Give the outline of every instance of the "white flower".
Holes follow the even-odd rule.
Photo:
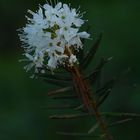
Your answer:
[[[88,39],[90,36],[87,32],[83,31],[84,32],[79,32],[80,28],[84,23],[85,21],[80,17],[82,17],[79,12],[75,9],[70,7],[66,4],[63,4],[60,2],[53,7],[54,6],[47,4],[42,5],[44,6],[39,6],[39,8],[37,12],[33,12],[29,9],[28,12],[31,16],[31,17],[26,16],[28,22],[25,27],[23,27],[20,31],[21,33],[19,35],[21,40],[23,44],[22,47],[24,48],[26,57],[30,62],[31,63],[24,67],[27,71],[31,69],[31,68],[35,68],[35,72],[39,72],[38,71],[39,68],[43,69],[44,67],[53,70],[61,66],[65,66],[66,65],[70,67],[75,65],[78,61],[75,54],[74,55],[75,50],[77,51],[83,47],[83,45],[81,41],[81,37],[82,38]]]
[[[69,61],[70,65],[72,65],[77,62],[77,59],[75,55],[71,54]]]

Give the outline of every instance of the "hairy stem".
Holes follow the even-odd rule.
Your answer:
[[[79,96],[80,96],[84,104],[84,105],[90,114],[94,113],[94,115],[96,119],[99,123],[99,125],[102,131],[105,136],[106,140],[113,140],[111,135],[109,134],[108,130],[107,125],[102,118],[99,112],[97,107],[96,102],[92,97],[91,99],[91,94],[89,89],[87,83],[82,76],[78,68],[76,67],[72,67],[70,70],[73,76],[73,80],[75,84],[75,87]]]

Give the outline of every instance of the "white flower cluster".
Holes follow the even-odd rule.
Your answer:
[[[44,66],[51,70],[55,69],[60,66],[64,65],[71,66],[78,62],[76,56],[73,52],[77,51],[82,48],[83,45],[80,38],[84,38],[88,39],[90,35],[86,32],[79,32],[80,27],[84,24],[84,20],[81,19],[82,15],[82,14],[75,9],[70,8],[67,4],[63,4],[60,2],[54,7],[48,4],[42,5],[44,6],[39,6],[39,10],[36,12],[28,11],[32,16],[31,18],[27,17],[28,22],[24,28],[20,29],[21,33],[19,34],[20,38],[23,44],[22,47],[24,47],[25,51],[25,55],[28,61],[32,62],[26,66],[24,67],[27,71],[34,67],[35,67],[35,71],[37,72],[38,68],[43,68]]]

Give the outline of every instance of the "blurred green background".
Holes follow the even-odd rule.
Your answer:
[[[55,121],[47,119],[49,114],[57,113],[54,111],[50,111],[43,108],[48,104],[47,99],[47,91],[50,90],[51,86],[40,81],[31,79],[29,78],[30,74],[27,74],[23,69],[24,64],[18,62],[22,57],[23,50],[20,47],[21,44],[18,38],[17,29],[22,27],[26,24],[25,16],[27,9],[36,10],[38,4],[44,4],[46,0],[0,0],[0,140],[46,140],[44,139],[53,140],[90,140],[95,138],[75,137],[69,137],[59,136],[54,133],[57,131],[66,129],[73,132],[80,131],[87,131],[91,125],[90,120],[85,119],[66,121]],[[71,3],[73,7],[77,7],[81,4],[81,10],[87,12],[85,18],[89,20],[89,24],[92,26],[91,31],[94,43],[94,36],[101,31],[103,32],[103,37],[100,48],[92,65],[98,62],[102,56],[108,57],[113,56],[113,60],[104,68],[103,77],[103,82],[108,81],[112,76],[122,74],[123,75],[115,86],[111,95],[105,103],[102,109],[105,111],[119,111],[140,113],[140,61],[139,57],[140,47],[140,1],[136,0],[119,0],[115,1],[111,0],[70,0],[64,1],[62,2]],[[140,127],[140,120],[138,119],[133,120],[133,121],[111,128],[111,132],[116,140],[133,140],[140,139],[139,133]],[[131,69],[127,74],[123,74],[129,67]],[[87,46],[92,45],[92,41],[88,41]]]

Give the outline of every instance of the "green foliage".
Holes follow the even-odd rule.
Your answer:
[[[48,114],[58,113],[62,113],[61,110],[53,110],[43,109],[39,107],[46,108],[47,103],[50,105],[57,101],[48,100],[46,94],[47,90],[55,88],[52,85],[40,82],[42,81],[29,79],[30,74],[25,73],[22,67],[24,66],[17,61],[22,58],[21,55],[24,51],[19,49],[20,44],[17,35],[16,30],[26,24],[24,17],[26,13],[27,9],[36,10],[38,3],[44,4],[44,0],[38,1],[40,0],[10,0],[12,1],[0,0],[0,14],[2,18],[0,23],[1,31],[0,36],[1,40],[0,51],[0,101],[1,108],[0,111],[1,115],[0,120],[1,125],[0,128],[1,131],[0,140],[17,140],[21,139],[40,140],[70,140],[71,137],[55,135],[55,130],[64,130],[64,129],[76,132],[80,130],[85,132],[91,125],[90,117],[85,117],[66,121],[48,120],[47,118]],[[140,7],[139,9],[140,1],[136,0],[131,0],[127,1],[123,0],[112,1],[96,0],[66,0],[68,1],[61,0],[64,2],[70,3],[75,7],[81,6],[81,11],[86,11],[85,18],[86,20],[87,18],[92,26],[92,38],[94,39],[96,36],[95,32],[99,30],[103,31],[103,37],[101,45],[94,60],[88,68],[92,71],[94,66],[103,55],[106,59],[109,56],[114,56],[113,62],[110,63],[104,67],[103,74],[103,83],[110,80],[112,76],[124,71],[127,67],[131,67],[132,69],[127,76],[122,78],[115,86],[109,97],[100,108],[106,110],[125,112],[139,112],[140,108],[140,85],[139,87],[140,79],[140,68],[139,61],[140,43],[139,39],[140,27]],[[111,128],[112,133],[116,138],[116,140],[127,140],[140,139],[139,132],[140,126],[138,125],[140,122],[137,118],[127,123]],[[92,140],[97,138],[87,137],[72,137],[72,140]],[[86,46],[91,46],[90,41],[85,43]],[[62,112],[68,114],[67,109],[63,109]],[[117,117],[116,120],[123,119]],[[68,111],[71,114],[72,109]],[[82,106],[81,104],[78,109]]]
[[[68,74],[71,71],[68,71],[64,73],[64,71],[52,75],[51,73],[40,74],[36,74],[36,77],[46,82],[57,85],[58,86],[62,86],[62,88],[50,91],[48,94],[49,97],[54,100],[57,100],[62,104],[58,105],[54,105],[47,107],[47,109],[63,110],[61,112],[66,109],[73,111],[73,114],[66,114],[52,115],[51,114],[50,119],[57,119],[61,120],[70,119],[82,118],[85,117],[96,116],[96,112],[95,114],[88,111],[85,107],[85,106],[78,96],[77,90],[75,88],[75,84],[72,78],[72,75]],[[111,93],[114,85],[118,78],[113,78],[107,82],[101,87],[98,88],[93,96],[95,99],[97,107],[98,108],[104,103]],[[83,59],[79,65],[80,70],[84,73],[86,73],[84,71],[93,59],[96,53],[99,46],[101,40],[102,34],[101,34],[95,43],[90,49],[87,53],[84,49],[84,51],[81,50],[79,55],[79,59]],[[83,79],[90,82],[90,86],[95,86],[95,83],[102,80],[100,75],[106,63],[110,62],[111,58],[105,59],[103,58],[90,74],[86,74],[86,76],[83,76]],[[100,115],[106,117],[112,118],[115,117],[119,117],[123,116],[124,117],[129,117],[122,120],[117,121],[109,123],[108,126],[109,127],[124,123],[131,120],[135,117],[140,117],[140,114],[127,113],[117,112],[101,112]],[[61,135],[72,136],[93,137],[104,138],[106,134],[100,134],[99,136],[97,132],[96,134],[96,129],[100,128],[99,127],[99,122],[97,122],[90,128],[88,132],[84,133],[79,133],[61,132],[57,132],[57,134]],[[62,100],[67,100],[67,104],[62,102],[64,101]],[[81,113],[75,114],[75,111]],[[55,102],[52,102],[53,105]],[[96,121],[96,117],[94,118]]]

